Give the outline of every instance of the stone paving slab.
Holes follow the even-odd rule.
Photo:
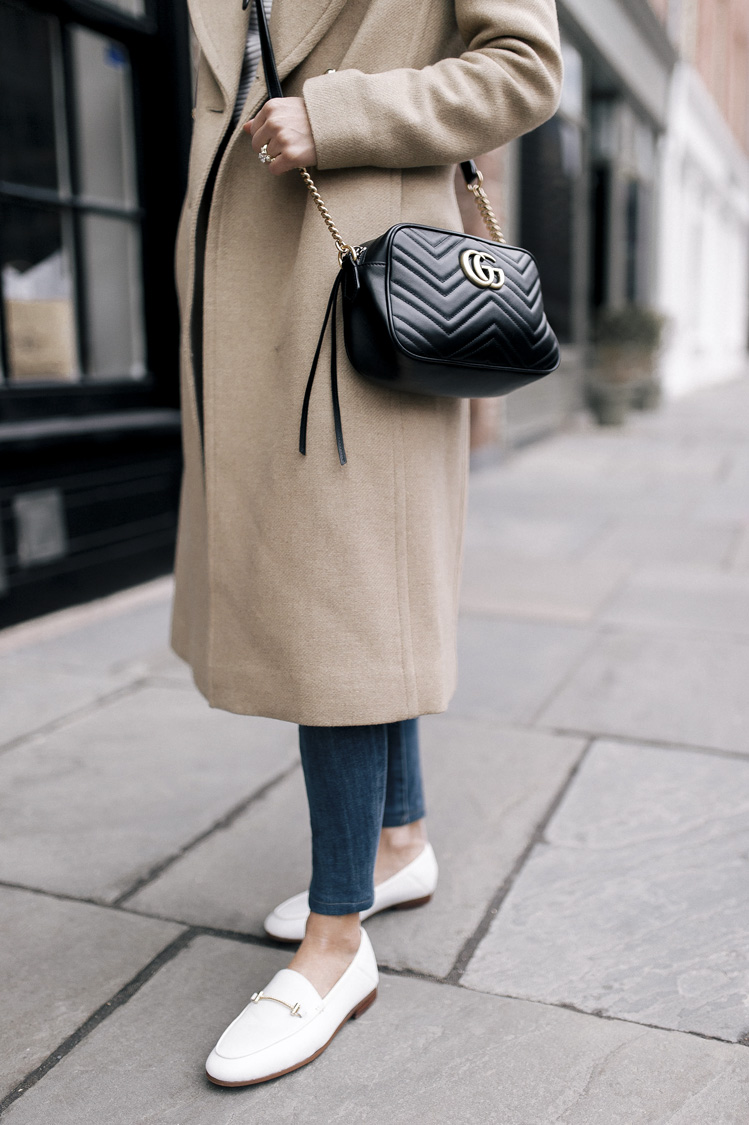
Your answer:
[[[634,632],[603,634],[589,650],[583,661],[537,721],[541,726],[570,731],[579,731],[749,753],[749,644],[744,640],[682,636],[656,636]]]
[[[571,560],[586,552],[600,537],[611,522],[610,517],[601,513],[589,517],[582,514],[576,517],[561,518],[552,514],[538,515],[500,513],[485,505],[483,511],[472,511],[470,502],[465,534],[466,558],[469,558],[474,549],[490,546],[499,547],[508,555],[542,559]]]
[[[749,574],[723,572],[710,568],[672,565],[642,568],[630,576],[607,605],[601,615],[603,621],[635,628],[704,630],[730,636],[734,634],[749,635]]]
[[[145,660],[145,671],[149,680],[158,682],[165,681],[172,684],[194,688],[191,667],[169,648],[163,648],[152,653]]]
[[[228,826],[213,833],[127,901],[127,909],[225,930],[264,936],[263,919],[277,903],[308,886],[311,874],[309,817],[302,773],[300,767],[271,788]]]
[[[20,648],[13,656],[19,665],[70,671],[96,671],[137,673],[145,670],[150,655],[164,652],[167,645],[171,609],[170,600],[166,598],[153,603],[129,608],[126,612],[112,614],[51,638],[41,638],[35,643]]]
[[[7,751],[0,758],[0,880],[111,902],[162,860],[173,854],[290,765],[297,752],[296,728],[288,724],[212,710],[197,694],[168,687],[142,687],[47,735]]]
[[[581,740],[550,737],[536,732],[499,729],[493,724],[441,716],[422,719],[422,740],[429,829],[441,869],[439,890],[430,904],[417,910],[390,912],[367,922],[381,964],[444,976],[449,972],[465,941],[480,922],[491,899],[530,840],[537,825],[583,751]],[[263,935],[262,919],[279,901],[308,886],[310,874],[308,816],[300,770],[277,786],[226,829],[212,835],[127,902],[130,908],[206,926]]]
[[[609,559],[619,562],[626,560],[636,563],[669,563],[719,567],[727,564],[735,547],[737,528],[736,522],[729,521],[714,523],[681,520],[630,517],[617,522],[595,542],[586,554],[586,559]]]
[[[749,1032],[749,762],[686,751],[601,742],[591,749],[546,831],[545,842],[536,846],[468,967],[462,982],[483,991],[574,1006],[585,1011],[737,1041]]]
[[[749,522],[741,528],[731,562],[731,569],[741,572],[749,572]]]
[[[2,1001],[0,1005],[0,1098],[10,1091],[91,1015],[183,930],[178,925],[132,916],[88,904],[65,901],[19,889],[0,887],[0,978],[2,982]]]
[[[472,479],[472,511],[488,522],[494,514],[515,517],[581,519],[607,519],[611,521],[630,518],[677,519],[703,519],[707,522],[739,519],[734,509],[727,513],[703,511],[698,506],[715,492],[716,487],[708,480],[693,479],[686,482],[677,477],[660,479],[657,474],[642,480],[604,476],[600,480],[591,474],[590,479],[579,483],[556,479],[549,472],[549,479],[544,481],[521,475],[515,480],[497,480],[492,487],[478,488]],[[582,464],[586,463],[585,447],[581,446],[578,453]],[[623,455],[623,459],[628,465],[629,459]]]
[[[126,681],[116,676],[92,672],[71,672],[31,667],[18,661],[13,656],[0,657],[0,748],[45,726],[92,705],[98,700],[117,691]]]
[[[749,484],[746,479],[736,476],[728,476],[725,480],[721,481],[703,495],[699,503],[695,508],[695,516],[702,519],[717,520],[738,520],[745,521],[749,519]]]
[[[214,1087],[203,1078],[204,1061],[213,1042],[251,993],[284,962],[281,953],[204,937],[162,968],[125,1007],[119,1009],[6,1112],[7,1125],[100,1125],[253,1125],[257,1122],[329,1124],[333,1123],[463,1125],[488,1122],[508,1125],[744,1125],[749,1094],[749,1052],[745,1048],[516,1000],[508,1000],[414,979],[381,977],[379,1000],[362,1019],[345,1025],[330,1048],[311,1065],[271,1083],[235,1090]]]
[[[514,557],[495,547],[475,546],[466,555],[463,571],[461,605],[463,611],[475,614],[482,613],[553,621],[586,623],[592,620],[605,601],[620,587],[629,570],[628,565],[609,560],[571,561]]]
[[[450,713],[479,718],[491,718],[507,725],[528,723],[575,667],[594,638],[593,630],[583,625],[508,621],[464,614],[460,622],[458,636],[458,687],[450,706]]]

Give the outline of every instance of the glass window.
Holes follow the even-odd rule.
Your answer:
[[[551,324],[562,343],[573,340],[573,212],[576,188],[582,169],[582,143],[579,127],[556,116],[523,138],[521,165],[521,244],[531,251],[537,259],[543,287],[545,309]]]
[[[114,39],[73,23],[61,23],[53,17],[0,0],[0,231],[2,316],[2,354],[6,370],[0,374],[8,383],[142,378],[146,371],[141,255],[141,216],[138,205],[131,64],[127,49]],[[141,3],[126,6],[135,15],[143,10]]]
[[[584,112],[584,74],[582,57],[579,51],[566,41],[562,41],[561,49],[564,71],[564,77],[559,108],[560,113],[576,119],[582,119]]]
[[[106,37],[80,27],[71,29],[71,37],[75,82],[75,110],[77,129],[77,188],[81,195],[102,200],[112,200],[131,205],[136,204],[136,191],[130,62],[127,53],[122,45]]]
[[[145,375],[145,361],[140,288],[140,232],[137,225],[129,221],[90,214],[82,219],[82,242],[86,281],[86,313],[88,348],[87,371],[91,378],[136,377]]]
[[[78,370],[73,286],[68,221],[56,211],[28,206],[5,206],[1,210],[3,233],[2,283],[8,369],[8,378],[12,381],[70,380],[76,378]]]
[[[58,188],[58,147],[55,132],[55,66],[53,60],[53,45],[55,26],[47,16],[0,2],[0,180],[37,187]]]
[[[105,0],[106,3],[122,11],[134,16],[141,16],[145,15],[145,0]]]

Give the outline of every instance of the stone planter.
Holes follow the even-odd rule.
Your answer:
[[[657,409],[661,405],[662,399],[662,388],[660,382],[656,377],[653,376],[635,385],[632,398],[632,406],[636,409],[643,411],[652,411]]]
[[[617,384],[598,379],[594,376],[589,376],[585,385],[585,403],[599,425],[606,426],[622,425],[625,421],[630,407],[632,389],[630,385],[626,383]]]
[[[615,344],[598,344],[594,352],[594,363],[586,379],[585,396],[586,404],[600,425],[623,425],[630,408],[654,409],[660,401],[660,386],[655,376],[655,352],[648,348]]]

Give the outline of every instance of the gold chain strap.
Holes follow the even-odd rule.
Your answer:
[[[466,188],[473,196],[479,211],[493,240],[502,243],[506,242],[498,220],[490,201],[483,187],[483,175],[477,168],[477,181],[470,184],[466,182]]]
[[[358,260],[355,248],[345,243],[332,218],[322,198],[306,168],[302,167],[298,170],[313,199],[334,241],[338,254],[338,262],[340,267],[345,256],[350,255],[353,261]]]
[[[345,256],[350,255],[353,261],[357,261],[356,249],[344,241],[333,220],[320,194],[306,168],[302,167],[298,170],[310,194],[334,241],[338,254],[338,262],[340,267]],[[502,243],[506,243],[496,215],[483,188],[483,174],[477,169],[477,181],[466,185],[467,190],[473,195],[475,202],[493,240]]]

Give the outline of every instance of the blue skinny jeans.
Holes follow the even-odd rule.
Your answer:
[[[309,806],[312,835],[312,877],[309,894],[310,910],[321,915],[343,915],[368,909],[374,902],[374,868],[381,828],[408,824],[425,816],[419,753],[418,722],[417,718],[387,724],[335,727],[299,726],[300,749]]]

